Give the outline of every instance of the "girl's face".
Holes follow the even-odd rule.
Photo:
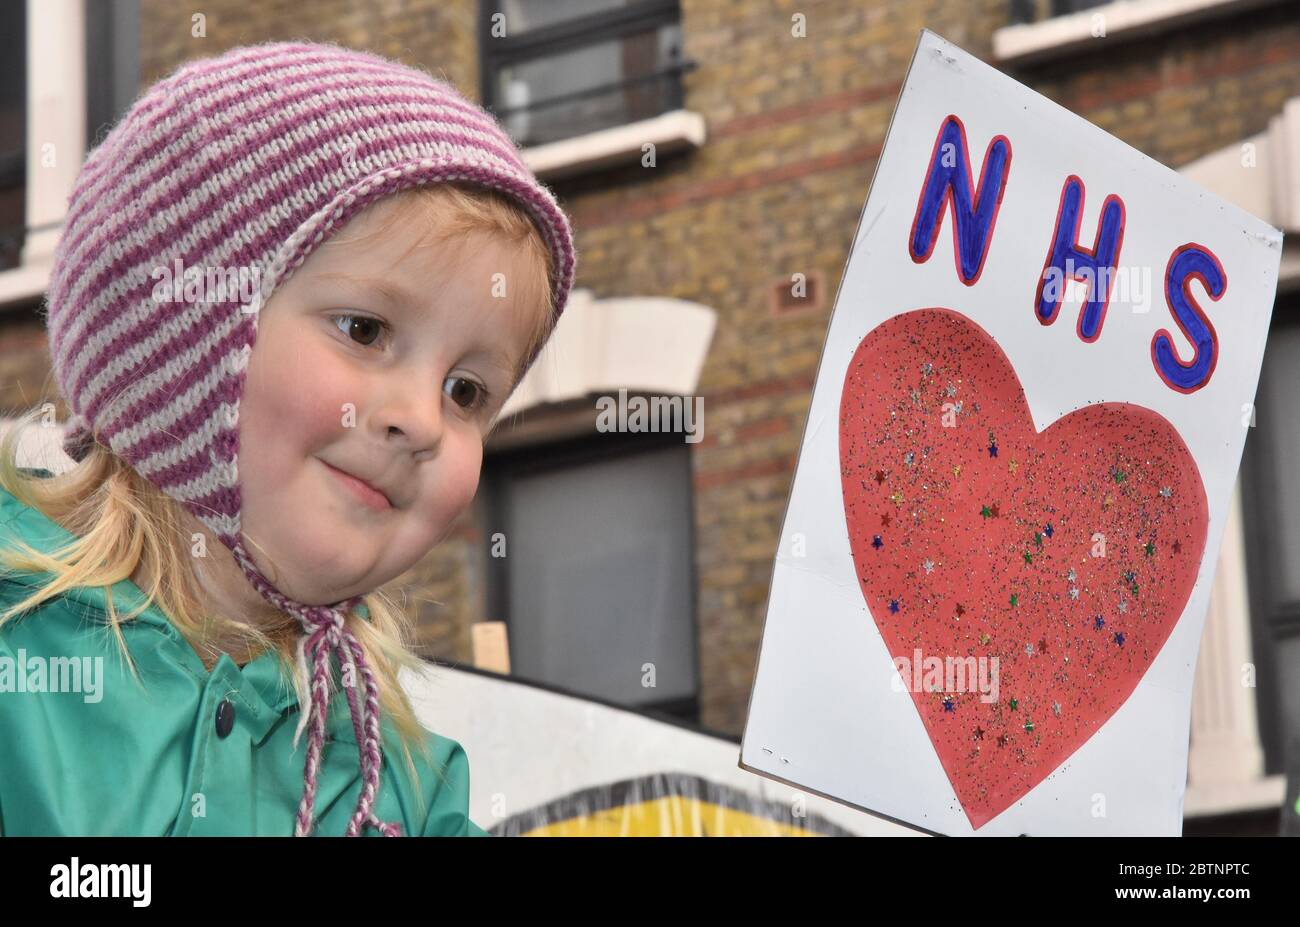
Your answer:
[[[261,571],[286,595],[307,604],[328,604],[369,592],[404,573],[443,539],[476,493],[484,441],[496,415],[511,392],[542,302],[529,291],[525,253],[485,232],[439,246],[420,245],[424,222],[398,221],[392,232],[360,242],[346,240],[380,222],[399,201],[389,196],[356,215],[337,237],[314,251],[262,309],[240,410],[240,475],[246,545]]]

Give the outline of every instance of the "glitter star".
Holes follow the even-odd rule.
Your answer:
[[[889,604],[889,608],[890,612],[894,614],[898,613],[900,607],[899,603],[897,599],[892,599]]]
[[[1058,702],[1053,702],[1052,707],[1053,712],[1056,716],[1060,716],[1061,712],[1061,704]]]
[[[1114,636],[1114,640],[1117,645],[1123,647],[1125,640],[1125,635],[1121,632],[1116,632]]]
[[[1067,578],[1070,583],[1076,582],[1077,578],[1077,573],[1072,567],[1067,574]]]
[[[974,730],[973,736],[975,740],[982,740],[984,736],[985,731],[981,727],[977,726]]]
[[[957,464],[953,469],[954,476],[960,476],[961,466]]]
[[[1113,501],[1113,496],[1108,494],[1103,501],[1103,508],[1109,508]]]
[[[1118,603],[1117,610],[1122,614],[1126,613],[1128,609],[1128,604],[1126,600],[1122,600]]]
[[[1009,741],[1008,735],[1002,734],[997,737],[997,745],[1000,747],[1004,747]]]
[[[886,478],[883,470],[879,470],[876,472],[875,479],[878,484],[883,484]]]
[[[1025,551],[1023,555],[1024,560],[1026,564],[1032,564],[1032,556],[1029,551]]]
[[[1038,643],[1038,649],[1040,653],[1046,653],[1048,649],[1046,640],[1043,637]]]
[[[1171,546],[1172,552],[1176,554],[1181,552],[1181,543],[1176,541]]]
[[[884,527],[889,527],[891,522],[891,516],[887,513],[881,516],[881,525]]]
[[[1043,533],[1049,539],[1053,536],[1054,532],[1053,526],[1049,523],[1044,526]]]
[[[903,501],[903,497],[900,491],[895,491],[889,498],[897,504],[901,504]]]
[[[883,541],[880,535],[874,535],[872,543],[873,548],[880,549],[883,545]]]
[[[1116,483],[1122,483],[1126,478],[1126,473],[1116,467],[1113,471],[1113,476]]]
[[[1028,732],[1032,733],[1034,729],[1034,723],[1031,721],[1027,721],[1024,726],[1024,729]]]
[[[990,636],[986,633],[981,633],[980,637],[980,641],[982,645],[987,645],[991,640]]]
[[[1018,464],[1013,458],[1009,464],[1009,471],[1013,473],[1018,469]]]
[[[1034,646],[1032,642],[1026,644],[1025,653],[1030,656],[1034,655]]]
[[[994,504],[991,508],[991,513],[992,517],[999,517],[999,504]]]
[[[1098,630],[1103,629],[1105,625],[1105,621],[1102,615],[1097,615],[1095,618],[1095,623],[1094,627]]]
[[[943,699],[943,703],[945,712],[955,712],[955,702],[952,696],[948,696]]]
[[[996,458],[998,455],[998,449],[996,443],[990,444],[988,449],[990,458]]]
[[[960,617],[965,614],[965,609],[962,604],[958,603],[955,609],[957,616]]]
[[[1018,605],[1018,595],[1013,593],[1010,597],[1010,604],[1013,608]]]
[[[1160,495],[1165,498],[1170,498],[1172,495],[1172,489],[1169,487],[1162,487],[1159,491]]]
[[[1145,546],[1144,549],[1147,555],[1150,556],[1154,554],[1155,546],[1153,540],[1149,540]]]
[[[933,370],[933,364],[930,362],[926,362],[922,367],[922,371],[923,375],[928,377],[932,374]]]
[[[1042,548],[1043,544],[1043,536],[1041,532],[1036,532],[1034,536],[1034,543],[1038,548]]]
[[[1012,711],[1018,710],[1019,701],[1014,697],[1010,699],[1009,706]]]
[[[927,574],[932,573],[934,568],[934,563],[931,559],[926,559],[922,564],[924,569]]]
[[[1079,591],[1077,587],[1070,587],[1069,592],[1069,597],[1073,600],[1077,600],[1079,596]]]
[[[913,465],[915,458],[915,453],[909,450],[904,456],[904,460],[905,464],[909,466]]]
[[[946,395],[950,397],[955,396],[957,391],[956,387],[952,384],[948,384],[946,388]]]
[[[988,505],[983,505],[980,513],[981,517],[986,518],[991,517],[991,510]]]

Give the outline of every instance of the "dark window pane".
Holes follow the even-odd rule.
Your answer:
[[[1258,673],[1256,695],[1260,736],[1265,754],[1266,774],[1281,773],[1288,736],[1300,728],[1300,580],[1300,530],[1300,496],[1295,478],[1295,455],[1300,447],[1300,417],[1295,410],[1293,397],[1300,386],[1300,326],[1296,322],[1297,302],[1281,294],[1275,305],[1256,397],[1255,427],[1249,428],[1241,470],[1243,511],[1249,584],[1252,653]]]
[[[0,3],[0,270],[18,266],[24,238],[26,165],[26,49],[25,3]]]
[[[1300,481],[1294,479],[1295,462],[1300,459],[1300,415],[1296,408],[1296,397],[1300,395],[1300,324],[1272,328],[1267,341],[1257,402],[1256,426],[1269,430],[1269,468],[1276,477],[1274,488],[1276,509],[1284,515],[1274,522],[1277,532],[1269,546],[1273,549],[1276,586],[1273,590],[1274,601],[1300,603]]]
[[[497,73],[494,99],[508,131],[522,144],[539,144],[657,115],[672,107],[672,98],[680,79],[675,72],[653,79],[653,75],[679,61],[681,40],[679,25],[672,24],[651,30],[505,66]],[[650,79],[623,84],[638,77]]]
[[[1085,10],[1106,4],[1113,0],[1053,0],[1053,15],[1064,15]]]
[[[622,8],[629,5],[630,0],[504,0],[499,7],[504,15],[507,35],[515,35],[528,30],[549,26],[603,11]]]
[[[548,683],[631,706],[642,706],[695,697],[699,685],[696,672],[690,454],[685,444],[510,477],[501,496],[508,548],[503,562],[508,575],[511,670],[522,677]],[[642,684],[645,663],[654,664],[655,686],[649,689]]]

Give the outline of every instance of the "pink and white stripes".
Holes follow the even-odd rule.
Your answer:
[[[527,169],[515,144],[488,113],[430,74],[374,54],[329,44],[284,42],[238,47],[217,57],[188,62],[152,86],[89,155],[74,185],[47,296],[47,325],[55,378],[72,411],[64,449],[79,460],[96,438],[183,505],[233,551],[242,568],[269,599],[287,602],[256,569],[241,542],[238,425],[246,365],[256,337],[258,310],[317,246],[370,202],[411,187],[455,180],[492,188],[517,199],[535,222],[551,250],[553,295],[558,315],[566,305],[576,261],[569,221],[551,194]],[[159,270],[179,262],[184,268],[255,271],[260,285],[250,306],[236,296],[192,301],[153,298]],[[350,642],[338,625],[304,606],[301,615],[316,660],[328,649],[351,662]],[[370,802],[378,759],[364,756]]]

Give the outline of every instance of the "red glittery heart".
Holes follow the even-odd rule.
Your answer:
[[[1022,797],[1077,751],[1129,697],[1167,639],[1185,608],[1199,570],[1208,524],[1207,501],[1197,465],[1175,428],[1155,411],[1128,403],[1101,403],[1078,408],[1037,433],[1019,379],[1000,347],[980,326],[953,310],[934,308],[899,314],[876,327],[857,347],[846,376],[839,415],[842,485],[852,554],[864,598],[892,657],[907,659],[901,673],[956,795],[976,830]],[[992,686],[980,691],[980,657],[989,683],[997,657],[998,700],[986,701]],[[928,683],[940,681],[941,691],[926,691]],[[921,668],[910,672],[919,649]]]

